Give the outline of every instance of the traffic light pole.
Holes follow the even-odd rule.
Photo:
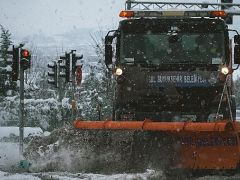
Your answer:
[[[19,155],[22,156],[23,154],[23,149],[24,129],[25,116],[24,109],[24,70],[30,68],[31,56],[30,52],[26,49],[22,49],[22,48],[24,45],[25,44],[20,44],[19,46],[15,48],[13,45],[12,50],[13,51],[7,51],[7,55],[8,54],[12,55],[12,79],[13,81],[17,81],[19,76],[20,78],[20,83],[19,94],[20,98],[19,107],[19,150]]]
[[[20,105],[19,103],[20,114],[19,131],[19,150],[21,155],[23,155],[23,146],[24,130],[24,69],[20,64],[20,91],[19,89],[20,93]],[[19,50],[21,50],[20,47]]]
[[[76,68],[76,63],[78,59],[82,59],[83,56],[82,55],[78,57],[75,52],[76,52],[76,50],[72,50],[69,53],[65,52],[65,56],[60,56],[60,58],[58,61],[58,71],[55,75],[57,74],[58,79],[53,82],[57,83],[58,80],[58,82],[58,86],[56,87],[60,88],[59,97],[59,103],[60,101],[61,103],[62,97],[61,91],[62,92],[61,88],[65,88],[62,85],[61,79],[58,77],[65,77],[65,83],[69,83],[70,81],[72,82],[71,91],[71,102],[70,102],[72,106],[71,111],[71,117],[73,121],[75,119],[77,114],[75,96],[76,86],[75,82],[76,82],[75,76]],[[63,71],[63,67],[65,69],[65,73],[62,73],[61,68]],[[61,64],[64,62],[62,61],[65,61],[65,65]],[[49,72],[48,75],[51,75]],[[49,64],[48,67],[50,67]],[[51,84],[53,84],[52,82]],[[59,104],[60,107],[60,103]]]
[[[75,81],[75,73],[76,72],[72,73],[72,89],[73,87],[72,94],[72,119],[75,120],[76,118],[76,105],[75,94],[76,90]]]
[[[73,71],[74,68],[73,67],[74,66],[75,66],[74,62],[73,61],[73,56],[74,50],[71,51],[70,61],[72,65],[72,76],[71,75],[72,85],[72,120],[75,120],[76,118],[76,108],[75,93],[76,89],[75,82],[75,71]]]
[[[58,104],[58,107],[60,110],[62,121],[63,122],[65,122],[64,117],[62,105],[63,93],[63,86],[62,79],[60,77],[60,68],[58,68],[57,76],[59,77],[57,78],[58,84],[58,89],[59,87],[58,94],[59,92],[58,97],[59,95],[58,99],[59,97],[58,102],[59,100]],[[58,62],[58,67],[60,66],[60,62]]]

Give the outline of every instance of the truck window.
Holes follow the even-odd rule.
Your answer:
[[[124,59],[128,58],[132,58],[137,62],[143,62],[147,59],[144,59],[145,55],[145,46],[146,46],[144,37],[143,35],[133,34],[129,34],[124,36],[123,41],[124,46],[123,47],[123,57]]]
[[[125,63],[126,60],[130,58],[136,63],[141,63],[157,65],[169,63],[193,63],[200,64],[198,63],[211,64],[221,64],[224,60],[225,55],[224,50],[224,37],[222,33],[177,33],[173,34],[167,33],[159,33],[155,34],[151,33],[139,33],[137,34],[124,34],[121,38],[122,41],[121,46],[122,49],[121,54],[121,62]],[[176,38],[176,40],[173,39]]]

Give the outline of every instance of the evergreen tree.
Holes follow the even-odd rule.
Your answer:
[[[82,108],[81,111],[82,111],[82,115],[84,119],[93,120],[97,120],[99,115],[98,111],[101,103],[101,98],[99,95],[100,82],[96,75],[96,71],[95,71],[93,66],[92,65],[90,74],[86,76],[86,77],[83,84],[82,85],[82,90],[80,95],[81,101],[80,99],[80,104]]]
[[[101,74],[98,79],[98,95],[100,100],[99,103],[98,109],[100,112],[101,119],[107,119],[111,118],[112,113],[113,97],[113,92],[114,88],[113,85],[112,72],[108,70],[105,64],[105,49],[104,51],[105,43],[104,34],[102,31],[98,31],[95,35],[91,35],[91,37],[94,43],[93,47],[98,58],[98,64],[96,68],[97,73]]]
[[[11,37],[11,33],[1,25],[0,24],[1,32],[1,39],[0,44],[1,42],[1,56],[4,61],[7,61],[8,55],[7,56],[7,51],[11,44],[12,44]]]
[[[11,87],[12,83],[12,82],[8,74],[7,73],[7,62],[8,56],[7,52],[9,48],[12,43],[11,38],[11,33],[1,25],[0,26],[1,30],[0,51],[0,57],[1,55],[0,64],[0,74],[1,78],[0,79],[0,95],[6,95],[6,91]]]

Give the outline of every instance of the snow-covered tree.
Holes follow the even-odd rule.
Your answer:
[[[11,44],[12,44],[11,37],[11,33],[1,25],[0,24],[1,32],[1,42],[0,40],[1,46],[0,45],[1,49],[1,56],[4,61],[7,61],[8,56],[7,51]]]
[[[11,88],[13,85],[13,84],[10,77],[7,73],[7,69],[8,69],[7,65],[8,56],[7,52],[9,48],[12,43],[11,38],[11,33],[1,25],[0,26],[1,31],[0,42],[0,78],[0,95],[6,95],[7,90]]]
[[[31,68],[24,73],[28,75],[25,79],[25,115],[26,119],[25,126],[37,126],[41,127],[45,130],[52,130],[72,121],[71,100],[72,90],[71,83],[65,84],[63,88],[55,88],[47,83],[48,76],[47,75],[47,64],[58,57],[52,56],[44,56],[44,52],[32,43],[29,42],[24,45],[30,50],[32,57],[32,61]],[[112,106],[112,94],[111,73],[107,69],[104,62],[104,39],[102,38],[97,40],[94,46],[95,54],[91,50],[90,56],[86,56],[83,65],[84,77],[82,85],[76,88],[75,98],[77,102],[77,117],[90,120],[105,119],[110,118],[112,111],[111,104]],[[17,92],[16,95],[11,97],[2,97],[0,105],[0,125],[13,125],[17,126],[19,123],[19,95]],[[61,104],[59,100],[62,95],[64,100]]]
[[[100,89],[100,81],[97,77],[95,70],[94,72],[94,67],[89,67],[91,68],[91,72],[86,77],[83,84],[82,85],[82,89],[80,92],[80,102],[79,102],[81,109],[82,115],[84,119],[93,120],[97,120],[99,115],[99,111],[102,103],[102,98],[101,98],[99,93]]]
[[[93,47],[97,56],[97,64],[93,65],[90,64],[86,65],[90,67],[90,72],[86,77],[83,84],[83,89],[82,93],[81,93],[84,98],[83,99],[81,107],[82,107],[82,112],[84,117],[91,120],[98,119],[107,119],[111,118],[112,110],[112,102],[113,92],[112,83],[111,72],[106,68],[104,60],[105,59],[104,48],[104,39],[103,32],[99,30],[96,34],[92,35],[91,36],[91,37],[93,41]]]

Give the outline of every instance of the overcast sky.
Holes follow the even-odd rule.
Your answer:
[[[48,35],[61,34],[68,31],[73,29],[86,28],[92,28],[105,27],[110,30],[111,29],[115,29],[117,27],[119,19],[118,14],[124,7],[125,0],[0,0],[0,24],[9,29],[12,34],[18,36],[22,37],[40,32]],[[240,21],[235,21],[234,27],[240,30],[239,25],[238,25]],[[217,2],[217,0],[205,0],[205,2],[213,2]],[[197,2],[194,0],[185,0],[185,2],[190,2],[188,1]],[[184,0],[178,0],[182,2]],[[238,3],[238,0],[234,1]],[[167,0],[172,1],[174,0]]]
[[[120,10],[124,9],[124,0],[0,0],[0,24],[7,28],[14,34],[23,34],[27,35],[35,33],[40,31],[46,34],[57,34],[65,32],[73,28],[83,28],[81,27],[90,28],[94,28],[100,26],[106,27],[110,27],[117,26],[119,20],[118,15]]]

